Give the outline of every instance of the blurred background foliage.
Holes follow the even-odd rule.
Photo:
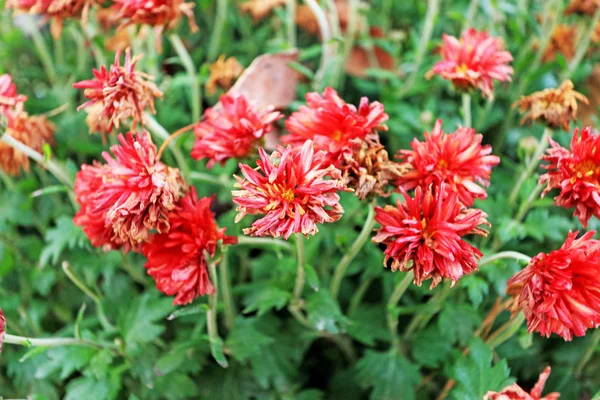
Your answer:
[[[57,184],[48,172],[34,165],[31,172],[0,187],[0,306],[6,315],[9,333],[31,337],[80,336],[106,345],[104,349],[69,347],[27,349],[6,345],[0,358],[0,396],[14,398],[86,400],[125,399],[434,399],[450,377],[457,380],[448,399],[480,399],[487,390],[496,390],[517,379],[523,387],[531,387],[546,364],[553,367],[546,391],[560,391],[563,399],[591,399],[600,388],[600,354],[596,353],[581,371],[577,368],[583,356],[594,345],[592,334],[568,343],[527,334],[524,327],[494,351],[472,336],[497,298],[505,296],[506,280],[523,266],[506,259],[486,266],[451,289],[447,283],[435,288],[411,286],[398,306],[388,307],[387,301],[400,276],[382,267],[382,251],[369,242],[351,264],[337,302],[327,290],[334,267],[359,233],[367,210],[353,195],[343,194],[344,217],[339,223],[321,226],[319,234],[307,241],[307,287],[304,292],[310,329],[297,323],[285,309],[292,296],[296,269],[294,255],[285,249],[230,247],[224,263],[233,282],[236,316],[218,315],[227,369],[214,361],[205,329],[206,297],[179,312],[145,274],[142,255],[95,250],[72,221],[74,210],[64,192],[32,192]],[[582,229],[570,212],[553,206],[551,198],[535,201],[523,218],[515,218],[516,209],[507,204],[508,194],[531,154],[519,144],[525,136],[541,137],[542,126],[521,126],[511,104],[521,96],[546,87],[556,87],[568,76],[593,104],[582,116],[587,124],[597,125],[593,71],[600,54],[594,42],[572,71],[569,59],[559,52],[543,62],[535,45],[547,37],[548,20],[576,26],[582,38],[592,17],[562,15],[566,2],[554,0],[409,1],[373,0],[360,6],[368,22],[355,42],[367,55],[377,47],[392,56],[394,68],[368,67],[360,77],[343,74],[333,83],[333,70],[326,71],[323,83],[334,84],[346,101],[357,104],[363,95],[383,103],[390,118],[383,140],[391,155],[431,129],[438,117],[450,132],[462,121],[459,95],[442,79],[425,80],[424,75],[437,59],[435,52],[444,32],[457,36],[468,25],[502,37],[515,60],[513,83],[497,85],[494,102],[473,95],[473,124],[503,161],[494,169],[488,199],[475,205],[489,213],[493,238],[478,243],[486,255],[505,248],[531,255],[558,248],[569,230]],[[51,119],[58,127],[51,157],[62,160],[73,178],[80,165],[98,159],[106,148],[100,136],[90,134],[76,106],[82,103],[82,93],[71,88],[72,83],[91,77],[91,68],[111,62],[115,52],[104,49],[113,31],[105,32],[92,15],[85,31],[77,21],[68,21],[60,39],[53,42],[46,26],[36,27],[37,20],[3,11],[0,15],[0,73],[11,73],[20,92],[30,97],[25,106],[30,114],[45,113],[67,104],[65,110]],[[196,78],[203,88],[217,55],[234,56],[246,68],[256,56],[290,48],[286,7],[278,7],[260,22],[239,11],[239,0],[198,0],[194,11],[200,31],[191,34],[184,20],[177,28],[198,69]],[[188,104],[190,77],[165,36],[162,55],[155,51],[153,33],[145,29],[131,42],[135,53],[145,53],[137,68],[155,76],[165,98],[157,103],[157,120],[171,132],[193,122]],[[306,75],[299,85],[297,99],[285,114],[302,105],[304,94],[315,89],[314,73],[318,70],[323,46],[317,37],[298,29],[299,64],[295,68]],[[230,187],[202,182],[196,185],[201,196],[217,193],[216,214],[228,233],[240,235],[243,224],[234,224]],[[391,336],[385,319],[388,312],[398,319],[402,352],[388,352]],[[536,184],[537,176],[531,176],[522,187],[517,204],[522,204]],[[39,40],[49,49],[55,76],[40,59]],[[209,171],[217,177],[236,173],[236,162]],[[203,93],[203,108],[213,105],[220,95]],[[190,134],[179,143],[187,153],[194,142]],[[208,172],[203,162],[189,161],[193,171]],[[425,22],[431,22],[431,39],[422,43]],[[571,139],[567,133],[558,133],[555,138],[564,145]],[[369,27],[380,28],[383,37],[371,37]],[[495,327],[508,320],[508,313],[503,313]],[[598,228],[598,220],[591,220],[590,229]],[[463,356],[463,348],[470,344],[471,352]],[[343,47],[345,38],[333,38]],[[165,162],[175,165],[167,153]]]

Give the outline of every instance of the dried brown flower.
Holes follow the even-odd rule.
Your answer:
[[[520,100],[514,103],[513,107],[519,106],[521,112],[528,111],[522,118],[521,125],[528,121],[539,121],[547,125],[552,128],[562,127],[563,130],[570,131],[569,126],[571,121],[575,121],[577,116],[578,101],[588,104],[588,99],[580,93],[574,90],[573,84],[570,80],[566,80],[556,89],[550,88],[535,92],[528,96],[522,96]]]
[[[239,63],[235,57],[230,57],[226,59],[225,55],[221,55],[216,62],[213,63],[210,67],[210,75],[205,85],[207,93],[211,95],[215,93],[218,86],[226,90],[232,86],[234,80],[240,76],[244,70],[244,67]]]
[[[370,196],[377,196],[388,197],[395,188],[393,183],[408,171],[408,168],[397,162],[390,161],[384,146],[380,143],[378,136],[364,140],[356,139],[350,142],[352,151],[351,155],[347,156],[340,167],[344,181],[346,186],[353,189],[356,196],[361,200],[363,200]],[[388,189],[388,185],[393,187]]]
[[[543,59],[545,62],[554,60],[558,54],[561,54],[568,60],[572,59],[575,54],[577,31],[577,27],[564,24],[559,24],[554,31],[550,42],[544,52]]]
[[[55,126],[43,116],[30,116],[25,112],[5,112],[8,123],[5,134],[10,136],[36,151],[42,152],[44,143],[52,143],[55,130]],[[30,164],[28,156],[4,143],[0,143],[0,167],[7,173],[14,176],[19,176],[21,172],[21,168],[28,172],[30,167]]]
[[[85,121],[89,129],[89,134],[98,133],[104,135],[110,133],[111,129],[110,120],[102,116],[103,111],[103,107],[102,103],[95,103],[85,108],[87,115]]]
[[[578,14],[584,14],[593,15],[600,6],[600,0],[571,0],[565,12],[566,15],[577,13]]]
[[[287,0],[249,0],[239,5],[240,12],[247,14],[251,14],[255,22],[259,21],[266,17],[275,8],[286,4]]]

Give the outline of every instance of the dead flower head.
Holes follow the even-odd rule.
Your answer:
[[[557,88],[550,88],[535,92],[528,96],[522,96],[520,100],[514,103],[512,107],[519,106],[521,112],[526,112],[521,122],[523,124],[528,121],[539,121],[552,128],[562,127],[563,130],[570,131],[570,122],[576,120],[578,107],[578,101],[588,104],[588,99],[580,93],[574,90],[573,84],[570,80],[566,80]]]
[[[394,181],[401,177],[408,169],[401,164],[389,160],[388,154],[385,148],[380,142],[378,137],[365,139],[356,139],[350,142],[352,153],[346,157],[340,167],[345,185],[350,188],[354,189],[355,194],[361,201],[370,196],[379,196],[388,197],[395,188]],[[388,191],[388,185],[394,186]]]
[[[559,24],[554,31],[550,42],[544,51],[543,60],[546,62],[554,60],[558,54],[562,54],[567,60],[571,60],[575,56],[575,52],[577,33],[577,27],[564,24]]]
[[[249,0],[239,5],[239,8],[242,13],[253,15],[252,16],[255,22],[259,21],[266,17],[275,8],[286,4],[287,0]]]
[[[600,0],[571,0],[565,12],[566,15],[578,13],[576,14],[582,14],[593,15],[600,7]]]
[[[235,57],[230,57],[226,59],[225,55],[221,55],[216,62],[213,63],[210,67],[210,75],[205,86],[206,90],[209,95],[213,95],[216,91],[218,86],[226,90],[232,86],[234,80],[240,76],[244,70],[244,67],[239,63]]]

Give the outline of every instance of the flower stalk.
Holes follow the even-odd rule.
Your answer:
[[[374,199],[369,205],[369,209],[367,218],[359,235],[355,240],[349,250],[345,254],[336,267],[330,287],[331,294],[334,299],[338,296],[341,283],[348,267],[363,247],[370,237],[375,223],[375,210],[374,210],[376,202]]]
[[[157,121],[152,115],[148,113],[144,113],[144,119],[146,127],[157,137],[165,141],[169,140],[171,136],[167,130],[161,125]],[[187,163],[185,158],[181,150],[173,143],[169,143],[168,147],[173,155],[178,166],[181,171],[183,176],[187,179],[190,175],[190,170]]]
[[[227,254],[225,252],[219,266],[221,289],[223,294],[224,308],[224,320],[226,328],[230,331],[233,327],[234,321],[236,313],[232,292],[231,279],[229,275],[229,271],[228,260]]]
[[[103,346],[86,340],[73,338],[31,338],[7,334],[4,337],[3,343],[12,344],[28,347],[49,347],[72,346],[79,346],[88,347],[96,349],[103,349]]]
[[[505,258],[514,259],[519,261],[523,261],[529,263],[532,258],[524,254],[514,251],[503,251],[488,257],[483,258],[479,264],[480,268],[485,265],[493,262],[500,259],[507,259]]]
[[[190,85],[191,93],[190,100],[192,112],[192,119],[196,122],[200,120],[201,112],[201,92],[195,67],[191,56],[180,38],[178,34],[170,34],[169,39],[182,62],[190,80]]]
[[[237,245],[244,245],[252,247],[263,247],[261,246],[270,247],[279,247],[286,250],[292,251],[293,248],[287,241],[270,238],[264,237],[256,237],[242,236],[238,236],[238,241]]]
[[[395,315],[394,310],[403,295],[410,285],[414,278],[414,275],[412,271],[407,271],[403,279],[398,282],[388,300],[387,307],[387,318],[388,326],[392,339],[392,345],[394,349],[397,349],[400,343],[398,336],[398,317]]]
[[[471,105],[471,97],[469,93],[465,92],[463,93],[462,94],[462,108],[464,120],[464,126],[468,128],[472,127]]]
[[[212,295],[210,295],[208,300],[209,304],[209,309],[207,312],[207,327],[210,343],[211,353],[219,365],[224,368],[228,368],[228,362],[223,353],[223,342],[218,333],[217,316],[218,294],[218,290]],[[218,288],[218,280],[215,263],[214,261],[210,261],[208,265],[210,278],[214,286]]]
[[[207,56],[208,61],[216,61],[219,51],[224,28],[225,27],[228,3],[228,0],[216,0],[216,14],[214,20],[213,28],[210,40],[209,45]]]

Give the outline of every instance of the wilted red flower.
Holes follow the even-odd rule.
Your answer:
[[[145,266],[149,274],[155,279],[157,287],[161,292],[174,297],[173,305],[181,305],[190,303],[199,296],[214,293],[215,289],[209,278],[205,253],[212,257],[215,255],[219,240],[224,244],[237,244],[237,237],[225,236],[225,228],[219,229],[210,208],[213,197],[197,198],[196,190],[192,187],[184,196],[168,216],[171,227],[168,233],[164,233],[152,235],[151,240],[143,245],[142,251],[148,260]]]
[[[384,112],[384,106],[378,102],[369,103],[366,97],[362,98],[358,109],[342,100],[333,88],[327,87],[322,95],[312,91],[306,95],[307,106],[301,106],[298,112],[294,112],[286,121],[286,126],[290,134],[281,138],[284,143],[289,144],[298,149],[303,146],[306,140],[312,140],[316,149],[327,152],[327,162],[339,166],[343,161],[344,155],[350,156],[352,151],[350,142],[354,139],[365,139],[370,135],[375,134],[377,130],[387,130],[387,126],[382,124],[390,117]]]
[[[2,344],[4,339],[6,326],[6,322],[2,309],[0,309],[0,353],[2,350]]]
[[[110,66],[110,71],[104,65],[98,70],[94,68],[93,72],[95,79],[78,82],[72,85],[78,89],[84,89],[84,96],[89,100],[77,108],[79,110],[98,103],[102,104],[103,110],[98,115],[99,120],[103,119],[109,121],[110,131],[114,127],[119,128],[121,123],[131,117],[134,124],[139,123],[143,125],[143,113],[147,107],[155,114],[154,97],[162,98],[163,94],[154,83],[150,81],[152,77],[144,73],[135,71],[135,65],[141,56],[131,57],[129,48],[126,53],[124,66],[120,66],[120,52],[116,53],[114,64]]]
[[[81,226],[94,246],[103,246],[105,250],[118,248],[123,244],[126,250],[137,249],[140,244],[148,239],[150,232],[155,230],[159,233],[166,233],[170,226],[168,216],[169,211],[173,210],[185,186],[184,182],[178,170],[167,166],[156,159],[156,148],[147,132],[129,133],[124,138],[121,133],[118,137],[120,144],[110,147],[115,159],[107,151],[102,154],[108,164],[83,165],[75,180],[75,193],[81,208],[74,218],[75,225]]]
[[[100,0],[7,0],[6,7],[14,9],[20,12],[26,12],[32,14],[39,14],[43,16],[45,20],[52,20],[50,30],[53,36],[56,40],[60,35],[62,30],[64,19],[76,18],[80,18],[85,25],[87,23],[89,10],[92,5],[97,4]]]
[[[438,119],[431,133],[425,132],[425,141],[421,142],[415,138],[411,144],[412,150],[401,150],[398,155],[408,167],[409,171],[401,176],[395,183],[405,190],[410,190],[420,186],[425,189],[434,184],[446,183],[451,190],[457,193],[461,202],[468,207],[473,205],[475,199],[485,199],[487,195],[485,188],[489,185],[492,167],[500,163],[500,158],[492,154],[492,149],[490,145],[481,146],[482,134],[476,134],[474,129],[468,128],[460,128],[449,134],[442,132],[442,121]]]
[[[13,83],[11,75],[7,74],[2,74],[4,75],[0,75],[0,113],[4,113],[5,110],[12,110],[21,111],[16,108],[22,107],[22,103],[26,101],[27,97],[23,95],[17,93],[16,85]]]
[[[550,88],[535,92],[527,96],[521,96],[520,100],[514,103],[512,107],[519,106],[521,112],[527,111],[520,124],[524,124],[527,120],[534,121],[539,120],[552,128],[562,127],[564,131],[569,131],[570,122],[577,119],[578,101],[589,104],[588,99],[583,95],[575,90],[572,82],[567,79],[557,88]]]
[[[463,32],[460,39],[446,34],[442,35],[444,43],[441,49],[443,60],[436,63],[426,76],[429,78],[436,74],[447,80],[451,80],[457,89],[468,90],[475,88],[481,90],[484,97],[493,97],[493,79],[501,81],[510,81],[514,69],[508,64],[513,60],[512,55],[507,51],[503,51],[503,44],[502,39],[490,36],[484,31],[479,32],[472,28]]]
[[[561,191],[554,199],[554,204],[566,208],[576,208],[574,213],[585,229],[592,214],[600,219],[600,152],[596,151],[600,148],[600,136],[591,133],[591,126],[580,131],[577,127],[573,134],[569,151],[550,138],[549,140],[551,146],[541,160],[547,161],[549,164],[541,166],[549,171],[541,176],[539,182],[547,185],[543,192],[542,197],[555,188]]]
[[[25,111],[13,111],[5,110],[4,114],[7,120],[7,126],[5,134],[10,136],[38,152],[43,152],[43,146],[45,143],[52,144],[55,131],[55,126],[43,116],[29,116]],[[28,156],[5,143],[0,142],[0,167],[7,173],[14,176],[20,175],[22,169],[28,172],[30,167],[30,162]]]
[[[340,171],[331,165],[324,164],[326,156],[324,152],[314,152],[312,141],[306,141],[301,151],[293,151],[290,145],[285,149],[281,147],[271,156],[280,159],[278,163],[273,163],[263,149],[259,149],[260,160],[257,161],[258,171],[240,163],[240,168],[245,179],[235,176],[237,180],[236,187],[242,189],[232,191],[234,203],[238,204],[236,223],[248,214],[267,214],[253,223],[251,228],[244,229],[245,234],[256,236],[268,236],[288,238],[292,233],[301,233],[307,236],[318,232],[317,224],[340,220],[343,211],[337,192],[346,188],[340,181],[341,175]],[[328,175],[332,180],[323,180]]]
[[[254,110],[244,96],[223,95],[220,99],[220,107],[206,109],[203,120],[198,123],[195,128],[196,141],[190,155],[196,160],[208,158],[208,164],[209,169],[217,163],[224,164],[229,158],[242,158],[254,152],[262,137],[271,131],[273,122],[282,117],[281,113],[274,111],[274,107],[270,106],[260,110]]]
[[[193,33],[198,29],[193,15],[194,2],[184,2],[184,0],[115,0],[112,7],[116,10],[115,19],[123,21],[122,27],[136,24],[153,26],[156,40],[156,47],[160,50],[162,33],[164,29],[172,29],[184,15],[188,18],[190,29]]]
[[[559,393],[555,392],[545,395],[547,396],[542,397],[542,393],[546,382],[550,374],[551,370],[550,366],[547,366],[544,371],[540,375],[538,381],[532,389],[530,393],[528,393],[515,383],[505,388],[499,393],[490,391],[484,396],[483,400],[556,400],[560,397]]]
[[[230,57],[226,59],[224,55],[220,55],[216,62],[210,65],[210,74],[205,86],[207,92],[210,96],[215,93],[218,86],[224,89],[229,89],[232,85],[233,81],[241,75],[244,70],[244,68],[235,57]]]
[[[518,300],[526,318],[529,332],[535,331],[548,338],[553,332],[569,342],[574,336],[584,336],[587,329],[600,327],[600,241],[591,239],[595,232],[591,231],[585,233],[581,238],[577,239],[578,232],[570,232],[565,242],[560,249],[547,254],[541,253],[534,257],[528,266],[519,272],[508,281],[507,286],[522,285]]]
[[[404,192],[405,204],[398,199],[395,207],[387,205],[383,208],[376,207],[375,219],[381,226],[372,242],[386,244],[384,266],[392,259],[391,270],[414,270],[414,283],[420,286],[424,280],[433,279],[430,288],[434,288],[444,278],[452,280],[453,284],[464,275],[477,270],[478,260],[483,256],[479,250],[462,239],[463,236],[471,234],[486,236],[487,231],[477,226],[484,224],[489,225],[486,219],[487,215],[480,210],[465,208],[458,200],[457,194],[446,189],[443,185],[426,188],[416,187],[414,199]]]

